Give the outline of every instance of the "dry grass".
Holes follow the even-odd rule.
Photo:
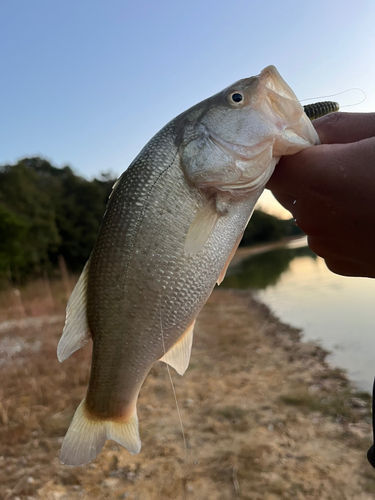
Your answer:
[[[300,343],[298,332],[279,323],[265,307],[253,301],[247,293],[216,290],[197,320],[191,365],[183,378],[172,373],[184,424],[187,446],[185,453],[172,391],[165,365],[158,362],[151,371],[142,389],[138,405],[142,446],[141,454],[134,456],[110,441],[93,464],[74,468],[63,466],[58,461],[59,448],[75,409],[84,395],[89,377],[90,346],[86,346],[61,365],[56,358],[56,347],[62,328],[62,322],[0,333],[0,342],[21,339],[19,351],[0,359],[1,392],[0,396],[0,498],[4,500],[16,499],[69,500],[79,499],[178,500],[205,500],[350,499],[367,500],[375,497],[375,476],[365,458],[370,434],[368,397],[354,392],[343,373],[331,369],[325,362],[325,352],[317,346]],[[49,310],[40,300],[44,315]],[[54,298],[54,314],[59,300]],[[30,295],[31,305],[37,293]]]
[[[37,317],[51,314],[64,313],[67,299],[75,284],[76,278],[72,276],[67,278],[65,283],[61,280],[51,280],[47,276],[32,282],[21,288],[8,286],[7,288],[0,290],[0,322],[7,320],[24,318],[25,317]]]

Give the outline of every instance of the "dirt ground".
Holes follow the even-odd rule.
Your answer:
[[[241,499],[252,500],[307,499],[367,500],[375,498],[375,473],[365,459],[370,440],[370,400],[368,394],[356,392],[342,371],[330,367],[325,361],[326,353],[318,346],[301,342],[299,332],[279,322],[266,307],[254,300],[250,293],[217,289],[197,319],[191,364],[183,378],[171,370],[182,418],[186,441],[185,449],[172,390],[165,363],[156,363],[142,388],[138,404],[142,449],[139,455],[132,455],[112,442],[107,442],[104,450],[93,463],[78,468],[60,465],[58,456],[62,441],[76,407],[84,396],[88,381],[90,365],[90,345],[86,346],[60,365],[56,357],[56,348],[63,324],[61,307],[45,320],[6,324],[0,331],[0,499],[74,500],[79,499],[178,500],[218,500]]]

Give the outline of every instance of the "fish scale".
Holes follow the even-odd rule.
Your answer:
[[[77,465],[88,462],[96,457],[107,439],[113,439],[133,453],[138,453],[141,447],[136,406],[139,391],[148,372],[156,361],[161,360],[171,365],[181,376],[188,367],[196,317],[211,293],[216,282],[220,283],[250,218],[255,205],[281,154],[291,154],[319,142],[318,136],[293,92],[271,65],[258,76],[241,80],[183,113],[166,125],[144,148],[114,186],[92,254],[68,302],[66,323],[58,348],[58,356],[61,362],[92,338],[93,346],[91,373],[87,395],[78,408],[63,443],[60,458],[63,463]]]
[[[123,401],[123,393],[131,400],[135,397],[151,365],[164,354],[160,340],[160,313],[161,301],[157,298],[165,291],[174,293],[175,299],[172,312],[163,304],[163,325],[165,345],[167,351],[186,329],[191,316],[191,306],[186,314],[184,305],[190,293],[187,283],[191,273],[186,263],[187,258],[183,253],[183,243],[187,230],[193,219],[195,206],[191,204],[191,191],[185,181],[182,171],[176,167],[176,147],[152,158],[159,168],[151,169],[148,151],[129,168],[133,170],[121,180],[111,198],[104,223],[90,261],[88,311],[89,325],[96,325],[91,329],[95,338],[99,337],[93,359],[93,365],[87,398],[87,406],[93,412],[99,407],[109,408],[109,399],[116,415]],[[155,207],[164,206],[166,202],[179,205],[180,213],[168,219]],[[111,359],[102,359],[102,338],[105,345],[107,336],[112,333],[114,341]],[[119,392],[107,390],[113,382],[113,366],[121,358],[121,370],[115,378],[122,381]],[[163,144],[173,144],[168,128],[159,139],[158,151],[164,152]],[[159,234],[153,234],[153,245],[147,245],[154,228],[156,219],[162,221],[166,227],[159,227]],[[165,274],[168,269],[178,284],[176,290],[170,290]],[[100,269],[103,254],[106,262],[117,262],[109,269]],[[125,205],[122,200],[129,200],[129,191],[133,200],[139,200],[143,206],[132,203]],[[209,288],[205,292],[200,285],[203,295],[210,293],[213,281],[208,278]],[[121,204],[121,221],[117,220],[117,206]],[[179,320],[179,328],[170,329],[171,317],[174,324]],[[156,333],[157,342],[144,342],[145,336],[153,341]],[[171,258],[179,264],[169,269]],[[103,303],[103,294],[107,295],[106,300],[115,307]],[[126,338],[126,349],[122,348],[121,338]],[[118,258],[121,248],[129,249]],[[117,395],[121,402],[116,407],[115,400]],[[147,356],[140,360],[139,355],[146,352]],[[198,307],[205,299],[196,300]],[[143,303],[137,307],[139,295]],[[195,267],[194,258],[189,258],[191,264]],[[165,240],[164,234],[170,234],[169,240]],[[120,284],[114,285],[117,276]],[[143,363],[144,368],[139,373],[139,368]],[[113,223],[118,230],[113,232]],[[126,326],[126,336],[122,333]],[[103,309],[109,314],[102,314]],[[97,365],[103,369],[96,370]],[[140,179],[140,172],[144,180]]]

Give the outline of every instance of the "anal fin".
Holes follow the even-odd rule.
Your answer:
[[[195,319],[193,322],[182,336],[172,347],[160,360],[168,364],[174,368],[180,375],[183,375],[188,367],[190,359],[192,345],[193,339],[193,332],[195,324]]]
[[[87,292],[89,260],[85,266],[69,300],[67,305],[65,325],[57,349],[57,356],[60,362],[64,361],[74,352],[85,345],[91,337],[87,319]]]
[[[237,250],[243,236],[244,232],[242,232],[239,236],[226,262],[226,263],[223,268],[220,275],[217,280],[217,285],[220,285],[223,280],[224,280],[226,273],[231,261],[233,258]]]

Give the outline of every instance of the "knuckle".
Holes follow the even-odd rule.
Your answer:
[[[310,235],[313,230],[311,223],[305,219],[297,216],[298,217],[294,217],[295,221],[295,223],[306,235]]]
[[[324,244],[321,239],[315,237],[309,236],[308,237],[308,245],[313,252],[319,256],[323,258],[325,258],[326,253],[326,249]]]
[[[335,274],[343,276],[360,277],[358,276],[366,277],[364,276],[372,277],[368,271],[368,267],[364,266],[359,263],[348,260],[336,258],[329,258],[325,259],[325,263],[328,269]]]
[[[325,263],[328,269],[335,274],[346,276],[350,276],[350,272],[348,270],[347,265],[343,265],[343,263],[334,259],[325,259]]]
[[[302,195],[297,195],[297,199],[290,209],[294,217],[297,221],[297,224],[303,232],[309,235],[312,235],[321,231],[322,204],[317,203],[312,191],[305,190]]]
[[[339,112],[334,112],[336,113],[331,113],[314,121],[314,126],[319,134],[323,132],[329,132],[336,129],[341,126],[345,120],[345,113]]]

